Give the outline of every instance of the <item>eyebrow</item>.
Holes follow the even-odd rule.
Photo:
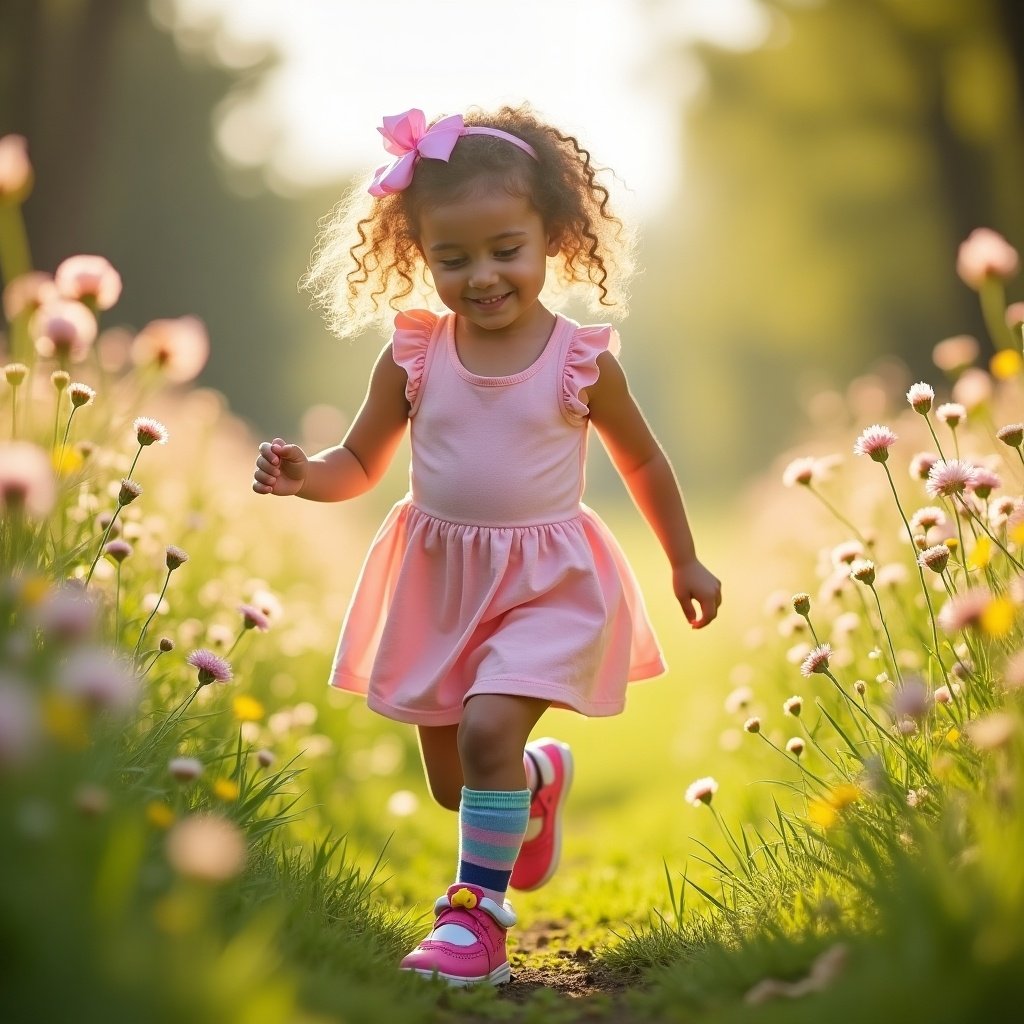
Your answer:
[[[492,243],[498,241],[505,240],[512,237],[524,236],[528,233],[525,230],[513,229],[495,235],[485,240]],[[457,243],[451,242],[439,242],[429,247],[429,251],[434,252],[446,249],[459,248],[463,247]]]

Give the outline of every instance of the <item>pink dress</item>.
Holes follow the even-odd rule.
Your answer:
[[[459,362],[454,339],[454,317],[417,310],[397,315],[393,343],[394,360],[407,371],[411,429],[410,493],[393,507],[371,545],[347,611],[333,665],[331,685],[366,695],[369,708],[398,721],[430,726],[455,725],[469,696],[486,693],[533,696],[589,716],[609,716],[623,711],[627,682],[660,675],[665,669],[636,581],[616,540],[596,514],[582,503],[589,412],[579,393],[598,379],[597,355],[618,350],[618,337],[609,325],[581,326],[559,315],[545,349],[531,366],[511,376],[485,377],[471,373]]]

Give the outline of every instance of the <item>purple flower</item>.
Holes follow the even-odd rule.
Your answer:
[[[229,682],[233,676],[231,666],[227,661],[208,649],[203,648],[194,650],[187,656],[186,663],[198,670],[198,679],[201,687],[213,682]]]
[[[238,611],[243,615],[243,625],[246,630],[256,628],[261,632],[265,632],[269,629],[270,623],[269,617],[260,609],[250,604],[243,604],[238,607]]]

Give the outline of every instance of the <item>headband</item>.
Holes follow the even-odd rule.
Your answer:
[[[498,129],[487,127],[465,126],[462,115],[457,114],[444,118],[427,129],[425,115],[421,110],[414,108],[401,114],[383,117],[383,125],[377,129],[383,137],[385,150],[396,157],[392,162],[377,169],[368,190],[371,195],[378,198],[406,189],[411,183],[415,166],[421,158],[448,161],[459,138],[466,135],[487,135],[502,139],[518,147],[536,160],[538,155],[530,145],[515,136]]]

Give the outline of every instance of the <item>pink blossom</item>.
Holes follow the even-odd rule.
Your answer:
[[[970,485],[971,490],[980,498],[984,499],[988,498],[992,491],[1002,486],[1002,480],[997,474],[985,467],[975,467],[974,478]]]
[[[910,461],[909,470],[911,477],[923,480],[927,479],[930,469],[939,459],[938,455],[930,452],[917,452]]]
[[[881,588],[893,588],[905,583],[908,577],[906,567],[901,563],[887,563],[878,570],[876,582],[877,586]]]
[[[805,749],[805,744],[802,738],[798,737],[791,737],[786,744],[786,750],[796,758],[801,757]]]
[[[31,690],[15,677],[4,674],[0,676],[0,769],[20,765],[29,759],[35,750],[40,731],[39,708]]]
[[[933,349],[932,355],[933,361],[937,367],[947,373],[954,374],[974,363],[979,354],[979,346],[977,341],[973,336],[965,335],[958,335],[939,342]]]
[[[120,483],[117,501],[120,506],[125,506],[138,498],[143,492],[142,487],[134,481],[127,478],[123,478]]]
[[[269,617],[260,609],[250,604],[243,604],[238,607],[238,611],[242,614],[244,627],[246,629],[256,628],[261,632],[267,632],[270,625]]]
[[[919,382],[911,386],[906,395],[907,400],[913,409],[922,415],[926,414],[930,411],[935,395],[933,388],[928,384],[924,382]]]
[[[168,764],[168,771],[176,781],[187,782],[194,781],[202,775],[203,769],[202,762],[192,757],[177,757],[170,760]]]
[[[105,257],[94,255],[77,255],[65,259],[57,268],[54,280],[58,292],[65,298],[94,303],[96,308],[103,310],[110,309],[117,301],[122,291],[122,282],[119,274]]]
[[[989,401],[993,393],[992,377],[986,371],[976,367],[972,367],[964,370],[953,385],[952,396],[955,402],[961,404],[969,410],[975,409]]]
[[[965,489],[973,484],[975,478],[976,470],[972,464],[963,460],[954,459],[952,460],[937,460],[929,471],[926,487],[926,491],[930,497],[950,497],[957,494],[962,494]]]
[[[893,694],[893,712],[898,717],[907,717],[917,720],[924,718],[927,714],[932,704],[932,695],[929,689],[920,678],[912,677],[907,679],[903,685]]]
[[[22,202],[30,192],[33,180],[33,169],[29,159],[27,141],[23,135],[9,134],[0,138],[0,204],[11,202]]]
[[[824,673],[828,671],[829,661],[833,652],[830,644],[824,643],[812,649],[801,664],[801,672],[806,678],[816,673]]]
[[[76,583],[51,589],[33,610],[32,618],[45,640],[65,645],[79,643],[91,635],[99,619],[99,608],[93,595]]]
[[[196,378],[205,365],[209,356],[209,338],[204,324],[198,318],[187,316],[175,319],[162,319],[152,321],[136,336],[132,344],[132,359],[137,366],[156,365],[162,372],[166,379],[173,383],[185,383]]]
[[[37,520],[45,518],[53,508],[57,497],[56,481],[51,461],[43,449],[29,442],[13,441],[0,444],[0,504],[10,511],[23,510],[29,517]]]
[[[698,807],[702,804],[710,805],[713,797],[718,789],[718,782],[713,777],[703,777],[695,781],[686,789],[684,799],[693,806]]]
[[[842,542],[834,547],[831,552],[831,558],[833,565],[837,568],[847,567],[863,555],[864,549],[863,545],[859,541],[853,540]]]
[[[917,510],[910,519],[910,524],[913,532],[925,531],[925,533],[932,528],[944,526],[948,520],[942,508],[935,506],[924,506]]]
[[[33,312],[49,299],[57,297],[52,275],[39,271],[29,271],[12,279],[3,290],[2,302],[4,314],[8,321],[12,321],[26,311]]]
[[[783,474],[783,482],[785,486],[792,487],[796,485],[809,486],[815,478],[815,459],[808,457],[801,457],[789,462]]]
[[[68,389],[68,394],[74,408],[80,408],[88,405],[96,398],[96,393],[94,389],[84,383],[76,382],[70,385]]]
[[[979,628],[983,614],[992,600],[992,596],[987,587],[977,586],[966,590],[950,598],[939,612],[937,619],[939,625],[949,634],[972,628]]]
[[[135,706],[139,694],[140,682],[128,663],[106,650],[95,648],[73,652],[58,674],[58,687],[67,694],[79,698],[93,708],[124,712]]]
[[[261,767],[268,768],[275,762],[275,755],[271,750],[264,748],[256,752],[257,760]]]
[[[48,300],[33,314],[29,326],[30,333],[34,340],[37,352],[44,358],[56,358],[62,362],[80,362],[85,359],[97,335],[97,325],[94,316],[81,302],[57,298]]]
[[[1008,327],[1012,329],[1019,329],[1024,322],[1024,302],[1014,302],[1007,306],[1005,313],[1005,321]]]
[[[751,734],[756,734],[760,732],[762,724],[760,718],[756,716],[752,716],[745,721],[743,727],[745,731]]]
[[[801,696],[795,695],[784,701],[783,706],[784,713],[795,717],[799,717],[802,711],[803,702]]]
[[[245,835],[238,826],[224,818],[210,814],[194,814],[177,823],[168,835],[166,847],[168,860],[178,874],[205,883],[223,882],[239,874],[245,865],[247,853]]]
[[[855,443],[853,450],[856,455],[867,455],[876,462],[885,462],[888,457],[888,449],[898,440],[897,435],[886,426],[874,424],[863,431]]]
[[[134,420],[133,427],[137,441],[142,446],[148,446],[154,444],[166,444],[169,436],[167,429],[163,424],[153,418],[145,417],[139,417]]]
[[[1008,446],[1016,448],[1020,448],[1024,440],[1024,423],[1011,423],[999,428],[996,435],[998,439]]]
[[[168,571],[173,571],[179,567],[187,561],[189,557],[187,552],[180,548],[174,545],[168,545],[165,552],[165,560]]]
[[[947,705],[953,702],[953,694],[948,684],[943,684],[936,688],[933,693],[933,700],[938,704]]]
[[[104,547],[104,553],[118,563],[122,562],[132,554],[134,549],[128,541],[119,538],[109,541]]]
[[[917,559],[919,565],[940,575],[946,568],[951,550],[944,544],[940,544],[924,549]]]
[[[227,661],[208,649],[202,648],[191,651],[185,662],[198,670],[198,680],[201,687],[213,682],[229,682],[233,676],[231,666]]]
[[[936,417],[946,424],[951,428],[958,426],[966,417],[967,413],[965,407],[961,404],[953,402],[941,404],[936,410]]]
[[[1000,526],[1005,524],[1011,516],[1015,513],[1023,501],[1019,496],[1003,495],[992,500],[989,510],[989,521],[994,526]]]
[[[875,580],[875,566],[873,561],[866,559],[858,559],[851,564],[849,572],[850,578],[867,586],[873,585]]]
[[[957,257],[956,270],[961,279],[971,288],[979,290],[987,277],[991,275],[1005,280],[1015,275],[1019,266],[1018,252],[998,233],[988,228],[982,227],[974,229],[965,241],[960,244]]]

